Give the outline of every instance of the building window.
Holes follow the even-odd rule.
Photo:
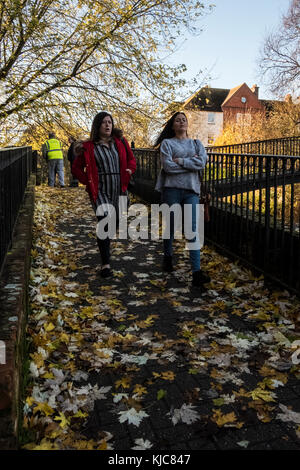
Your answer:
[[[236,122],[240,124],[250,124],[251,122],[251,114],[249,113],[237,113],[236,116]]]
[[[215,124],[215,113],[209,112],[208,115],[208,124]]]

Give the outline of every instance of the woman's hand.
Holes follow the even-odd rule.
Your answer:
[[[126,173],[127,171],[131,177],[132,174],[132,170],[128,169],[126,169]]]

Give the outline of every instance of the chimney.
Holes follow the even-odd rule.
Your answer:
[[[258,98],[259,91],[259,87],[255,84],[254,84],[251,89],[251,90],[256,96]]]

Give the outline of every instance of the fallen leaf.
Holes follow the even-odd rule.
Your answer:
[[[121,423],[125,423],[123,422],[128,421],[128,424],[132,424],[138,427],[144,417],[148,417],[149,415],[145,412],[142,410],[137,412],[135,408],[132,408],[126,411],[122,411],[118,413],[120,415],[119,422]]]
[[[56,421],[60,421],[59,425],[62,429],[63,428],[69,425],[70,423],[70,422],[61,411],[58,416],[53,419]]]
[[[235,423],[237,419],[237,418],[234,412],[233,412],[226,414],[223,415],[221,411],[222,410],[217,410],[213,409],[214,415],[213,413],[212,421],[216,422],[216,424],[220,427],[221,427],[230,423]]]
[[[166,396],[167,392],[164,390],[160,389],[157,393],[157,400],[161,400],[162,398]]]
[[[293,422],[297,424],[300,424],[300,414],[299,412],[295,412],[291,410],[286,406],[280,403],[279,408],[284,412],[277,415],[277,419],[280,419],[281,421],[288,422]]]
[[[153,446],[149,440],[145,440],[141,438],[140,439],[136,439],[135,442],[136,446],[131,448],[134,450],[146,450],[152,448]]]
[[[271,392],[270,391],[259,388],[258,388],[250,392],[250,397],[251,396],[253,400],[262,400],[268,402],[274,402],[276,401],[273,397]]]
[[[184,422],[186,424],[191,424],[201,418],[200,417],[199,415],[195,410],[194,412],[195,406],[188,404],[188,405],[184,403],[180,409],[173,409],[175,410],[169,412],[168,414],[171,418],[173,425],[175,425],[180,421]]]

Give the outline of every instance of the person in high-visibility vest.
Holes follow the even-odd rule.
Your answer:
[[[57,139],[54,133],[49,133],[49,137],[47,141],[43,144],[42,151],[44,157],[48,163],[48,186],[54,187],[56,178],[56,173],[58,174],[59,186],[64,188],[64,164],[62,146],[61,142]]]

